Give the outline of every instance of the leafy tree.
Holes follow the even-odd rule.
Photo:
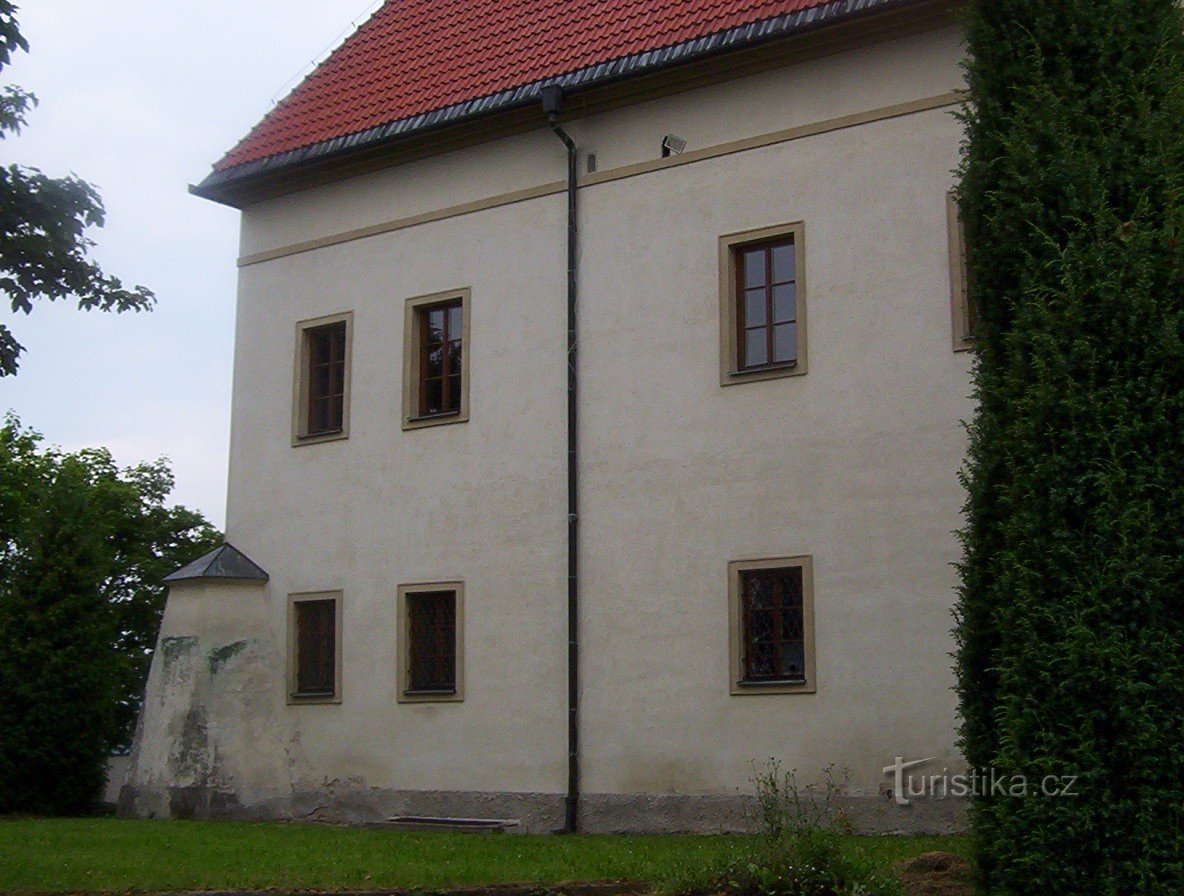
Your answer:
[[[128,744],[144,685],[164,603],[163,575],[220,543],[220,536],[199,513],[163,503],[174,481],[164,460],[120,470],[104,448],[68,453],[41,447],[41,437],[10,416],[0,430],[0,733],[0,811],[83,813],[93,806],[104,780],[106,758],[111,748]]]
[[[76,297],[80,308],[109,311],[146,310],[154,303],[153,293],[141,286],[126,290],[119,279],[105,274],[87,254],[93,242],[84,235],[89,226],[103,226],[105,213],[99,195],[91,185],[73,176],[55,180],[35,168],[12,165],[0,168],[0,291],[9,297],[12,311],[31,312],[34,300]],[[10,85],[0,89],[0,139],[19,132],[36,97]],[[8,0],[0,0],[0,71],[9,63],[15,50],[29,50],[15,17],[17,7]],[[0,323],[0,376],[15,375],[22,348],[6,325]]]
[[[981,873],[990,894],[1173,894],[1184,892],[1184,247],[1184,24],[1174,0],[974,0],[969,10],[969,105],[959,199],[968,239],[972,298],[977,308],[975,391],[980,405],[971,427],[957,658],[965,753],[972,765],[1024,777],[1039,791],[1045,776],[1076,776],[1073,797],[984,795],[973,807]]]

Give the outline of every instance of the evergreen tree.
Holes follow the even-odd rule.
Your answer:
[[[970,429],[967,514],[957,635],[964,750],[971,765],[1026,777],[1029,797],[988,794],[975,800],[972,812],[984,881],[990,894],[1172,894],[1184,891],[1184,19],[1173,0],[973,0],[968,27],[970,102],[959,196],[968,244],[971,298],[977,309],[975,393],[980,405]],[[1045,776],[1076,776],[1073,796],[1043,796]]]

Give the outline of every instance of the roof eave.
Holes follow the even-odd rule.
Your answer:
[[[616,59],[358,132],[212,172],[203,181],[188,188],[192,194],[237,208],[268,195],[276,186],[310,170],[322,170],[364,153],[380,153],[418,138],[428,138],[443,131],[485,125],[500,119],[511,120],[538,102],[540,88],[551,83],[561,86],[570,98],[629,80],[800,36],[813,31],[855,21],[863,17],[911,7],[951,7],[958,0],[833,0],[823,5],[715,33],[668,47]]]

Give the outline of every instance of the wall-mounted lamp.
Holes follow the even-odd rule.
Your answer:
[[[662,141],[661,147],[662,151],[661,154],[663,158],[680,154],[686,149],[686,140],[678,137],[672,134],[667,134]]]

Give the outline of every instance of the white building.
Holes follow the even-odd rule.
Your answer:
[[[538,2],[389,0],[193,190],[243,210],[226,550],[175,575],[121,807],[126,814],[379,819],[409,815],[517,819],[524,830],[590,830],[716,830],[742,827],[754,768],[773,756],[810,782],[828,765],[845,772],[849,812],[865,828],[943,829],[958,822],[954,800],[895,805],[884,769],[898,757],[960,767],[951,663],[964,420],[972,414],[956,229],[948,211],[960,138],[961,39],[950,3],[918,0],[649,0]],[[575,352],[569,353],[568,152],[561,135],[575,143]]]

